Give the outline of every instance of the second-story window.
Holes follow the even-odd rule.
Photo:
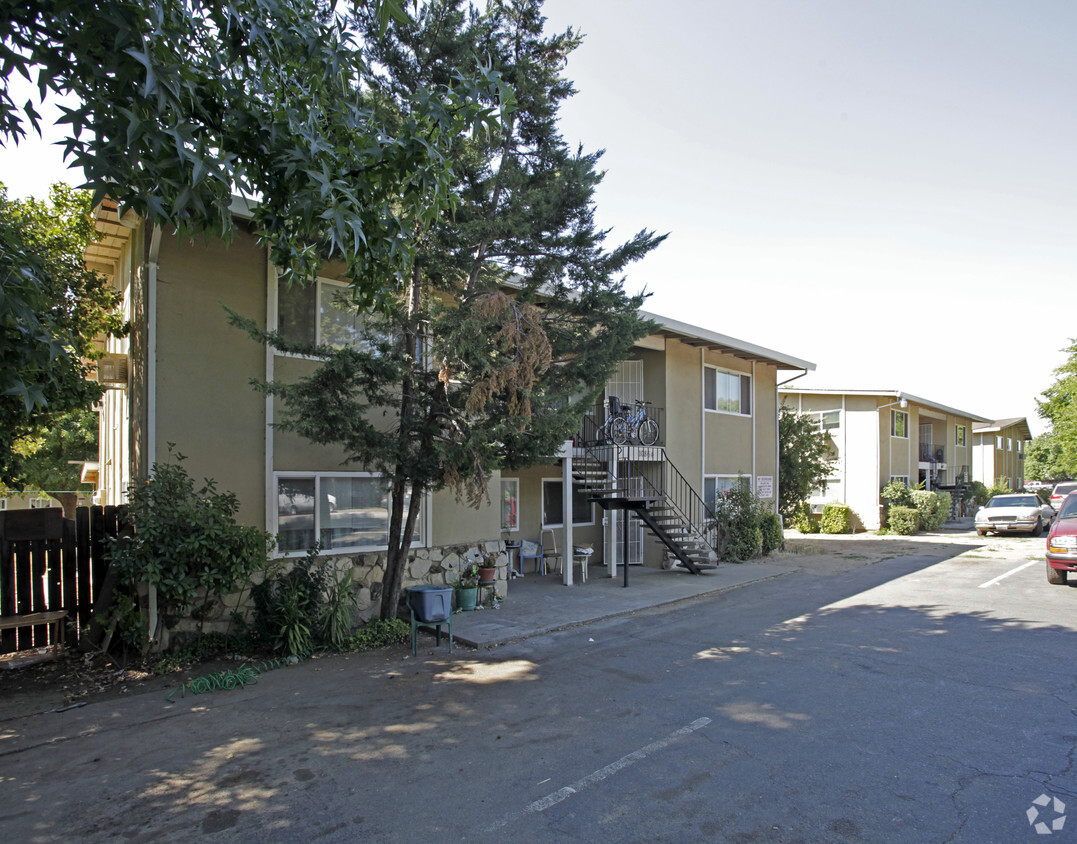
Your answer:
[[[751,376],[743,373],[737,373],[706,366],[704,370],[704,403],[707,410],[746,415],[751,415]]]

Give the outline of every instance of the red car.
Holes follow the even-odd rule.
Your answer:
[[[1047,542],[1046,558],[1048,582],[1055,585],[1066,585],[1068,572],[1077,572],[1077,492],[1067,494],[1059,509],[1058,515],[1051,528]]]

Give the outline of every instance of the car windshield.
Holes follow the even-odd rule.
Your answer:
[[[1068,495],[1059,510],[1059,519],[1073,518],[1077,518],[1077,495]]]
[[[990,507],[1034,507],[1039,505],[1038,497],[1030,495],[1021,495],[1019,496],[997,496],[991,499],[986,506]]]

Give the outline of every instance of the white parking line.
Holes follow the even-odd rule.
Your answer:
[[[1041,561],[1034,560],[1026,563],[1002,574],[997,577],[982,584],[980,584],[978,588],[985,588],[996,584],[1002,580],[1030,566],[1035,565]]]
[[[565,799],[589,786],[599,782],[655,752],[666,747],[682,736],[687,735],[702,728],[711,722],[710,718],[703,717],[677,730],[668,736],[635,751],[570,785],[562,788],[532,803],[521,811],[502,819],[488,828],[488,832],[497,830],[527,815],[543,811],[561,802]]]

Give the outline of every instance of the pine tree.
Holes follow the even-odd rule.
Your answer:
[[[384,32],[370,16],[358,20],[367,37],[371,94],[384,122],[407,121],[411,90],[439,87],[479,63],[512,87],[516,99],[510,116],[498,129],[456,136],[449,152],[458,197],[454,211],[415,237],[416,260],[407,285],[385,294],[385,308],[367,316],[368,337],[358,349],[305,349],[326,361],[314,375],[296,384],[269,384],[264,388],[284,399],[283,426],[319,443],[344,445],[351,462],[387,475],[392,491],[386,574],[380,610],[383,618],[395,616],[406,562],[423,495],[447,487],[476,507],[485,499],[487,481],[492,470],[532,465],[552,456],[572,433],[634,341],[653,327],[638,316],[643,297],[625,292],[623,272],[663,240],[647,230],[609,251],[594,220],[594,191],[603,176],[596,168],[601,154],[570,150],[557,130],[557,109],[575,91],[563,74],[566,58],[581,40],[573,31],[546,36],[538,0],[493,0],[481,14],[458,0],[437,0],[422,7],[411,21]],[[280,349],[296,351],[277,335],[259,335],[248,321],[246,328]],[[391,426],[369,416],[370,409],[392,407]]]

